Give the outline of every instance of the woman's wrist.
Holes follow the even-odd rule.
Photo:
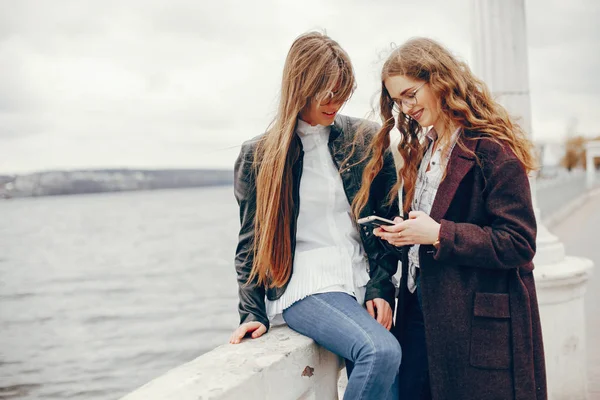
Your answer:
[[[441,224],[438,223],[437,226],[437,234],[436,234],[434,242],[432,243],[433,247],[434,247],[437,249],[439,248],[440,240],[440,236]]]

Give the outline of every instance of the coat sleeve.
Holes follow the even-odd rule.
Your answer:
[[[525,171],[517,159],[509,159],[494,168],[486,183],[488,192],[485,201],[485,206],[491,222],[490,226],[480,226],[468,223],[458,223],[447,220],[441,220],[440,237],[440,245],[434,256],[435,260],[473,267],[496,269],[506,269],[530,266],[536,250],[536,221],[532,205],[529,181]]]
[[[234,194],[239,206],[240,218],[240,228],[237,249],[236,247],[235,263],[238,285],[240,324],[253,321],[259,321],[269,330],[269,321],[266,313],[265,302],[265,290],[263,286],[257,284],[256,280],[248,282],[253,263],[253,251],[252,246],[254,239],[254,225],[256,202],[255,174],[253,164],[253,146],[244,145],[234,166]]]
[[[390,245],[386,247],[383,240],[372,236],[372,240],[376,240],[380,250],[375,253],[375,259],[370,259],[370,279],[367,284],[366,288],[365,301],[371,300],[377,298],[381,298],[387,301],[394,311],[396,290],[391,278],[397,271],[401,250]],[[391,152],[388,151],[385,156],[383,168],[375,178],[372,187],[371,194],[376,200],[374,207],[377,211],[377,215],[387,219],[392,219],[399,214],[398,202],[397,197],[393,202],[389,203],[388,193],[394,186],[396,182],[396,170]]]

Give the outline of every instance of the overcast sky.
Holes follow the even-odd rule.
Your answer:
[[[379,86],[378,75],[392,43],[401,43],[413,36],[429,36],[442,42],[461,58],[472,61],[470,0],[388,1],[346,0],[304,1],[98,0],[0,0],[0,173],[100,167],[231,167],[241,142],[263,132],[273,116],[284,59],[294,38],[307,30],[324,29],[347,50],[355,67],[359,89],[342,112],[363,117],[370,111]],[[600,0],[526,0],[534,139],[561,140],[570,121],[577,121],[577,131],[600,135]]]

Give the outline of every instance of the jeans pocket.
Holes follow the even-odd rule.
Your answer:
[[[509,295],[504,293],[476,293],[474,303],[470,342],[470,364],[475,367],[487,369],[509,369],[511,362],[511,325],[509,300]]]

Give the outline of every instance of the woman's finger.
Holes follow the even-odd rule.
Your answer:
[[[392,325],[393,317],[393,313],[391,308],[388,304],[388,310],[386,314],[387,315],[386,328],[388,330],[390,330]]]
[[[388,307],[386,310],[386,317],[384,321],[384,326],[388,331],[391,323],[392,314],[391,316],[391,308]]]
[[[406,231],[401,231],[403,232],[385,232],[381,233],[377,236],[388,241],[396,241],[403,237],[406,237],[407,233]]]
[[[388,327],[390,319],[390,311],[388,307],[384,307],[384,312],[383,310],[384,317],[382,320],[382,326],[387,329],[388,329]]]
[[[238,344],[245,335],[247,331],[247,326],[246,324],[242,324],[234,331],[230,338],[230,343],[233,344]]]
[[[257,338],[263,335],[266,331],[266,327],[262,324],[260,324],[259,328],[255,330],[252,334],[252,338]]]
[[[384,318],[385,314],[384,310],[376,306],[377,308],[377,319],[376,317],[377,322],[383,326],[385,326],[384,322]]]
[[[407,236],[394,237],[393,239],[387,241],[389,242],[389,243],[394,245],[395,246],[400,246],[416,244],[418,242],[417,241],[415,237],[411,235],[407,235]]]
[[[409,221],[404,221],[391,225],[382,225],[381,227],[383,231],[388,232],[400,232],[406,229],[407,227],[407,222]]]
[[[379,298],[374,300],[375,305],[377,309],[377,320],[381,325],[385,327],[385,320],[387,316],[386,308],[387,304],[386,300],[380,299]]]
[[[415,244],[415,238],[411,235],[406,236],[402,235],[394,234],[396,235],[385,236],[387,237],[380,237],[383,239],[387,241],[391,244],[395,246],[401,246]]]
[[[252,334],[252,338],[255,338],[259,337],[266,332],[266,327],[261,323],[257,321],[252,322],[244,323],[238,327],[230,337],[230,343],[235,344],[239,344],[246,334],[250,332],[255,332]]]
[[[366,302],[366,307],[368,312],[371,316],[371,317],[375,318],[375,312],[373,302],[373,300],[370,300]]]
[[[414,219],[422,215],[425,215],[425,213],[421,211],[413,211],[409,212],[409,219]]]

